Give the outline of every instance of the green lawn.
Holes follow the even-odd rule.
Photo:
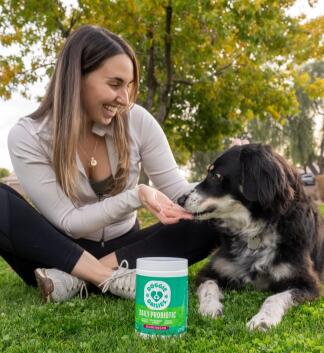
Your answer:
[[[27,287],[8,267],[0,258],[0,352],[53,353],[83,352],[96,353],[106,352],[127,353],[173,353],[188,352],[192,353],[215,352],[241,353],[252,352],[320,352],[324,352],[324,297],[320,300],[291,309],[279,326],[265,333],[249,332],[244,325],[258,310],[263,301],[269,294],[246,290],[242,292],[230,291],[226,292],[224,302],[225,306],[224,317],[216,320],[201,317],[197,312],[197,299],[195,293],[194,276],[203,263],[197,264],[190,269],[190,278],[188,333],[181,338],[165,339],[142,339],[134,333],[134,302],[109,296],[98,296],[92,295],[86,300],[74,299],[66,303],[42,305],[35,289]],[[154,220],[142,211],[140,218],[142,225],[150,223]]]

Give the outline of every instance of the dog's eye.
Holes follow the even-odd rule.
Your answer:
[[[207,171],[210,172],[214,169],[214,165],[212,164],[211,164],[207,166]]]
[[[215,180],[220,181],[222,181],[223,177],[221,174],[217,173],[210,173],[210,177]]]

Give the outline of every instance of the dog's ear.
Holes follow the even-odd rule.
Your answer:
[[[245,198],[250,201],[256,201],[266,208],[270,208],[276,199],[279,203],[277,207],[282,210],[286,208],[286,203],[293,198],[293,191],[288,182],[284,169],[275,156],[270,146],[258,144],[253,144],[242,147],[240,158],[241,172],[242,191]]]

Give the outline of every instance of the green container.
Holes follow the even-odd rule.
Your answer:
[[[187,328],[188,304],[188,259],[168,257],[137,258],[136,279],[136,298],[135,321],[135,329],[137,333],[145,337],[157,336],[164,337],[178,336],[186,332]]]

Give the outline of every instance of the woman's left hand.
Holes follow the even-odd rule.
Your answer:
[[[141,185],[139,191],[139,197],[144,207],[146,208],[164,224],[172,224],[176,223],[181,219],[191,219],[193,218],[192,214],[187,211],[183,208],[177,204],[176,204],[165,195],[159,191],[153,188],[146,185]]]

